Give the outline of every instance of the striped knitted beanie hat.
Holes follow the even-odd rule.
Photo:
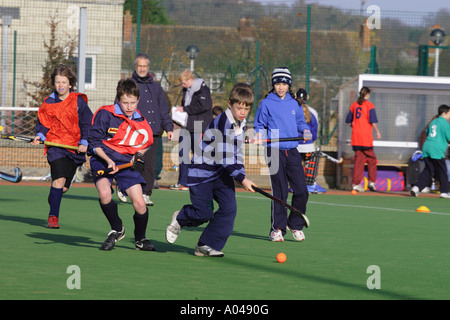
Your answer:
[[[276,83],[280,83],[282,82],[288,84],[290,87],[292,83],[292,81],[291,74],[288,68],[284,67],[276,67],[272,73],[272,86],[276,84]]]

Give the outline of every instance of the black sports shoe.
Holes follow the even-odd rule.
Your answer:
[[[144,238],[139,241],[135,241],[135,244],[136,250],[149,251],[156,251],[155,248],[149,239],[145,238]]]
[[[100,249],[103,250],[112,250],[114,247],[116,242],[124,238],[125,236],[125,232],[124,227],[122,227],[122,231],[118,232],[119,231],[112,230],[108,233],[108,237],[107,238],[103,243]]]

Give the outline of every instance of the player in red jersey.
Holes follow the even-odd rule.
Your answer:
[[[137,109],[139,98],[139,89],[136,83],[131,79],[124,79],[119,81],[117,88],[116,101],[114,105],[101,107],[94,115],[88,137],[90,148],[92,148],[92,156],[90,160],[91,167],[94,172],[108,168],[114,169],[108,175],[93,178],[98,191],[100,206],[112,229],[101,247],[102,250],[110,250],[114,248],[116,242],[122,239],[125,235],[125,231],[118,213],[118,206],[112,199],[112,179],[116,180],[119,188],[131,199],[135,213],[133,217],[135,227],[134,232],[136,250],[154,251],[155,249],[151,242],[145,236],[148,220],[148,211],[142,194],[145,181],[138,171],[129,168],[118,171],[117,165],[140,162],[144,165],[143,155],[153,143],[153,133],[149,124]]]
[[[375,107],[369,100],[371,90],[367,87],[363,87],[360,91],[358,100],[351,105],[346,121],[352,128],[351,143],[352,147],[355,152],[354,168],[353,172],[352,189],[360,192],[364,192],[364,188],[360,185],[364,172],[364,164],[367,158],[368,166],[368,178],[369,182],[368,187],[371,191],[376,191],[375,183],[377,175],[377,159],[373,149],[373,130],[375,130],[378,139],[381,139],[381,135],[376,123],[378,122]]]
[[[59,228],[59,220],[60,206],[63,195],[69,189],[78,166],[82,165],[86,160],[86,153],[88,146],[87,137],[92,117],[92,113],[87,103],[87,99],[86,95],[79,93],[75,93],[73,90],[76,84],[76,76],[68,66],[62,64],[57,66],[51,76],[52,83],[56,90],[48,97],[43,102],[38,111],[38,116],[35,128],[36,134],[34,140],[30,143],[37,146],[42,141],[48,141],[71,146],[78,147],[78,151],[57,147],[52,147],[46,146],[45,151],[47,155],[47,160],[50,166],[52,182],[48,199],[50,207],[47,226],[49,228],[55,229]]]

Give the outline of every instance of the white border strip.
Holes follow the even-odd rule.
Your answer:
[[[399,141],[388,141],[374,140],[373,143],[374,146],[383,147],[392,147],[414,148],[418,148],[418,144],[417,142]]]
[[[405,148],[413,148],[417,149],[418,147],[418,142],[406,141],[388,141],[378,140],[374,140],[373,142],[373,146],[380,147],[386,147]],[[347,145],[350,145],[351,140],[347,140]]]
[[[37,107],[0,107],[0,111],[38,111],[39,108]]]
[[[308,201],[308,204],[331,205],[329,206],[339,206],[357,208],[370,209],[385,210],[389,211],[406,212],[410,213],[413,212],[417,212],[413,209],[396,209],[392,208],[374,207],[370,206],[352,205],[346,204],[330,203],[316,202],[312,201]],[[450,213],[434,212],[427,212],[431,214],[444,215],[450,216]]]
[[[411,213],[415,213],[417,212],[413,209],[397,209],[393,208],[375,207],[371,206],[353,205],[346,204],[332,203],[317,202],[313,201],[308,201],[308,204],[322,205],[333,206],[338,206],[356,208],[369,209],[373,209],[391,211],[402,212]],[[266,200],[266,198],[259,197],[255,196],[251,196],[240,195],[236,193],[236,197],[243,198],[255,199]],[[434,212],[429,212],[426,214],[432,214],[450,216],[450,213]]]

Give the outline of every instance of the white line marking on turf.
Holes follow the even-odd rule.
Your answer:
[[[411,212],[415,212],[415,209],[401,209],[389,208],[379,207],[367,206],[355,205],[347,204],[331,203],[308,201],[308,204],[324,205],[335,206],[349,207],[367,209],[388,210],[388,211]],[[266,199],[261,197],[240,195],[236,194],[236,197],[253,199],[268,200]],[[434,212],[427,212],[430,214],[443,215],[450,216],[450,213]]]
[[[397,209],[393,208],[375,207],[371,206],[351,205],[347,204],[329,203],[328,203],[308,201],[308,203],[313,204],[326,205],[337,206],[352,207],[357,208],[370,209],[385,210],[394,211],[411,212],[411,211],[415,212],[415,210],[413,209]],[[433,212],[429,212],[428,213],[432,214],[445,215],[449,215],[450,217],[450,213]]]

